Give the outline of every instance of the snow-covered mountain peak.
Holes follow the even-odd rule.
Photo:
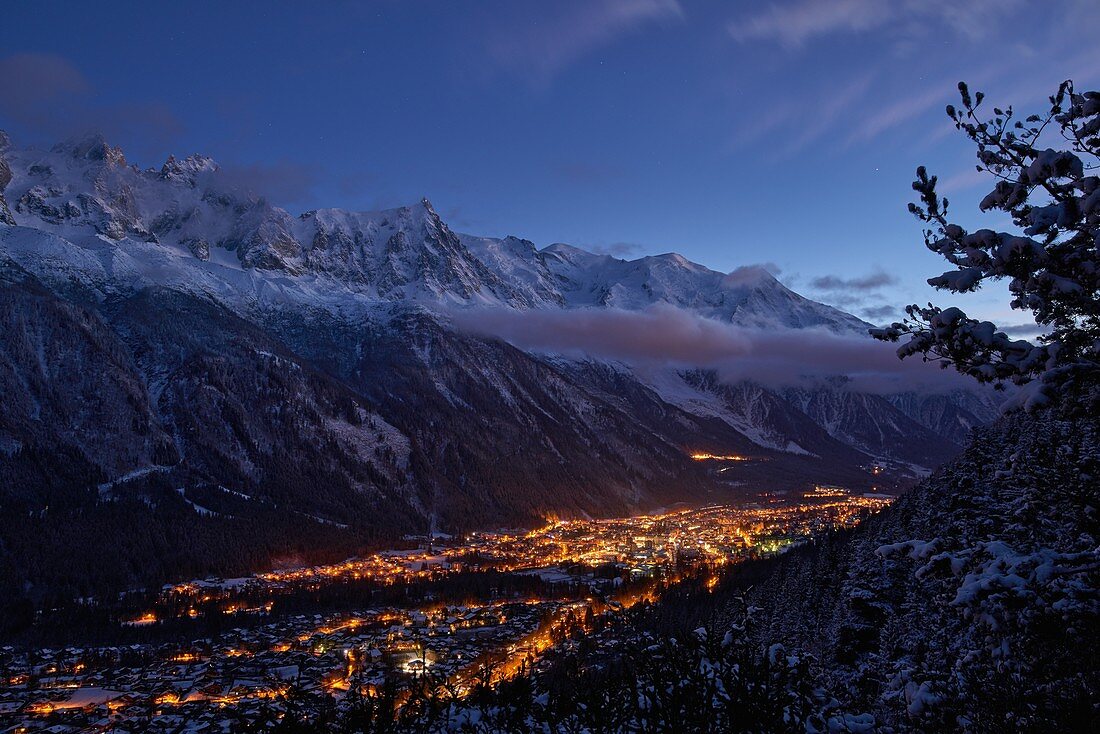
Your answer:
[[[438,219],[439,217],[430,201],[427,197],[422,197],[419,202],[419,207],[428,215]]]
[[[780,282],[766,268],[754,265],[737,268],[726,275],[722,281],[722,287],[732,289],[759,287],[771,287]]]
[[[117,146],[111,146],[101,133],[91,133],[74,137],[52,147],[51,152],[68,156],[72,158],[96,162],[101,162],[122,168],[128,164],[121,148]]]
[[[596,263],[615,261],[624,262],[626,261],[606,254],[588,251],[566,243],[554,243],[540,250],[546,255],[551,255],[564,262],[575,265],[590,266]]]
[[[680,268],[700,272],[710,270],[704,266],[690,261],[678,253],[671,252],[650,256],[646,256],[646,259],[659,264],[667,264],[671,267]]]
[[[494,238],[455,234],[426,197],[413,205],[379,211],[353,212],[341,209],[317,209],[296,217],[232,183],[212,158],[196,154],[182,158],[170,157],[160,168],[139,169],[126,163],[122,151],[97,134],[69,140],[48,151],[7,147],[0,155],[0,222],[45,230],[65,238],[104,236],[135,256],[146,257],[152,250],[127,244],[133,240],[163,248],[174,257],[296,277],[335,279],[340,287],[372,300],[449,304],[484,304],[516,308],[605,307],[636,310],[667,303],[718,320],[757,327],[821,327],[846,333],[864,332],[867,325],[854,317],[792,293],[762,268],[745,268],[726,274],[701,266],[674,252],[626,260],[561,243],[538,249],[531,241],[516,237]]]
[[[527,305],[522,296],[469,251],[462,241],[443,221],[427,199],[422,199],[419,204],[380,211],[354,212],[338,209],[323,209],[303,214],[293,228],[293,233],[304,249],[300,262],[307,270],[359,284],[380,299],[455,302],[489,302],[520,306]]]
[[[214,160],[206,155],[192,154],[183,159],[177,159],[174,155],[170,155],[160,169],[159,174],[162,179],[168,181],[185,183],[192,188],[197,185],[197,177],[203,174],[209,174],[216,173],[220,168]]]

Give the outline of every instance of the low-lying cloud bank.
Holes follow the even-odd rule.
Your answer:
[[[661,305],[640,312],[609,309],[547,309],[522,311],[500,308],[471,308],[452,311],[450,315],[457,327],[468,332],[502,339],[522,349],[580,357],[615,360],[649,368],[660,366],[715,369],[727,381],[750,380],[775,387],[807,385],[846,375],[850,388],[865,392],[899,392],[913,389],[944,392],[974,385],[955,373],[914,359],[900,361],[895,346],[859,336],[843,336],[823,330],[801,329],[751,329],[709,319],[672,306]]]

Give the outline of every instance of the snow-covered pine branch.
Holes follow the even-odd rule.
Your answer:
[[[1049,112],[1017,120],[1012,108],[994,108],[992,118],[979,115],[983,94],[971,95],[965,83],[958,85],[963,107],[947,106],[947,114],[977,146],[978,170],[993,174],[998,183],[980,203],[981,211],[1000,210],[1008,213],[1020,231],[1012,233],[981,229],[971,232],[948,220],[949,201],[936,192],[937,179],[920,166],[913,186],[921,201],[909,205],[910,211],[926,224],[925,245],[942,256],[955,268],[927,281],[936,288],[960,293],[977,290],[986,281],[1008,278],[1012,309],[1030,311],[1046,332],[1036,343],[1011,339],[990,322],[971,318],[958,308],[907,306],[907,319],[870,331],[874,337],[892,342],[909,337],[897,352],[901,359],[918,354],[987,383],[1032,384],[1024,394],[1026,407],[1039,406],[1059,395],[1097,386],[1100,364],[1100,178],[1092,172],[1100,168],[1100,92],[1076,93],[1071,81],[1065,81],[1051,98]],[[1060,134],[1059,149],[1043,147],[1056,129]]]

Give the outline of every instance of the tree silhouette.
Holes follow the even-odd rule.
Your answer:
[[[983,117],[980,110],[984,96],[959,83],[962,108],[949,105],[946,113],[977,147],[978,169],[998,179],[994,189],[979,202],[981,211],[999,210],[1009,214],[1019,233],[980,229],[971,233],[948,218],[948,201],[936,192],[937,179],[920,166],[913,186],[921,201],[910,205],[910,211],[926,224],[925,245],[942,256],[955,268],[927,281],[936,288],[959,293],[975,291],[988,281],[1008,278],[1012,309],[1030,311],[1045,333],[1035,343],[1010,338],[991,323],[971,318],[958,308],[908,306],[906,320],[870,332],[874,337],[894,342],[907,335],[908,341],[897,350],[901,359],[917,354],[985,382],[1029,384],[1020,401],[1025,407],[1037,407],[1066,392],[1095,391],[1100,362],[1100,177],[1091,173],[1100,167],[1100,92],[1076,93],[1072,81],[1061,83],[1046,113],[1018,120],[1012,108],[993,108],[993,117]],[[1046,147],[1048,140],[1058,140],[1058,148]]]

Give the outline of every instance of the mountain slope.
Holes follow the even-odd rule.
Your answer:
[[[959,446],[930,430],[898,409],[887,398],[877,395],[856,393],[835,382],[808,388],[790,388],[783,391],[785,398],[828,432],[830,436],[873,457],[880,462],[908,462],[917,467],[934,467],[951,458],[958,450]]]
[[[1036,416],[1015,414],[979,431],[965,453],[849,535],[839,536],[788,557],[766,584],[753,592],[750,602],[761,609],[760,641],[811,651],[821,660],[820,682],[849,711],[872,711],[879,725],[919,731],[1002,731],[1007,720],[1015,731],[1090,730],[1096,726],[1095,695],[1100,686],[1097,643],[1100,638],[1100,560],[1095,540],[1100,529],[1096,513],[1097,421],[1059,408]]]
[[[998,394],[988,391],[980,392],[961,390],[946,394],[939,393],[925,394],[909,392],[884,396],[888,401],[908,416],[937,435],[960,445],[967,443],[973,430],[993,422],[1000,414]]]
[[[296,217],[234,186],[206,157],[169,158],[160,168],[139,169],[100,137],[68,141],[48,151],[20,150],[0,139],[0,193],[10,208],[0,211],[0,284],[5,332],[0,338],[0,384],[6,396],[0,415],[0,471],[15,479],[0,492],[0,506],[16,510],[1,539],[10,557],[58,556],[44,541],[102,523],[95,550],[113,559],[161,553],[155,567],[125,561],[93,575],[100,590],[152,583],[177,573],[236,573],[279,558],[357,549],[432,524],[448,531],[538,521],[550,514],[624,514],[680,502],[726,501],[760,490],[800,490],[822,482],[861,490],[904,485],[958,448],[952,438],[983,419],[984,403],[919,395],[879,398],[840,388],[803,395],[751,383],[726,384],[714,373],[541,354],[455,327],[454,310],[488,306],[521,316],[532,310],[679,308],[699,318],[765,330],[815,329],[861,335],[867,325],[843,312],[798,296],[759,268],[721,274],[671,254],[625,261],[558,244],[540,250],[527,240],[457,235],[428,203],[379,212],[313,211]],[[44,589],[76,583],[63,563],[44,567],[11,564],[5,583],[41,598]],[[697,451],[751,457],[732,468],[691,460]],[[164,555],[168,537],[183,527],[204,540]],[[234,527],[247,527],[240,550],[223,551]],[[868,468],[889,458],[888,476],[875,476]],[[141,533],[117,533],[123,519]]]
[[[170,439],[156,420],[152,401],[127,349],[115,333],[93,314],[55,297],[31,276],[10,261],[0,260],[0,388],[5,398],[0,403],[0,461],[11,465],[4,486],[10,499],[41,506],[66,500],[52,493],[46,471],[33,471],[34,481],[18,479],[23,474],[14,468],[22,465],[25,471],[54,452],[60,457],[78,458],[81,466],[93,467],[89,480],[139,467],[174,462],[175,450]]]

